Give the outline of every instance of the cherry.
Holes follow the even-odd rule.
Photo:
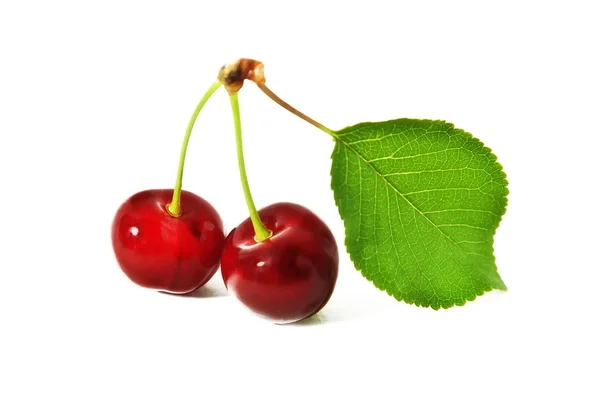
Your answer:
[[[259,315],[276,323],[289,323],[304,319],[320,311],[330,299],[337,280],[339,258],[337,246],[333,235],[325,223],[307,208],[293,203],[276,203],[257,211],[250,191],[243,154],[241,123],[238,99],[238,92],[246,78],[263,82],[262,62],[243,59],[231,65],[223,67],[219,76],[229,94],[234,124],[240,178],[250,216],[237,227],[231,231],[226,240],[221,257],[221,270],[225,285],[232,294],[248,308]]]
[[[125,201],[118,210],[112,225],[112,244],[118,263],[127,276],[135,283],[144,287],[175,293],[185,293],[193,291],[206,283],[218,269],[221,251],[225,238],[222,222],[217,212],[207,201],[192,193],[185,191],[181,192],[181,215],[176,217],[170,214],[167,208],[173,193],[172,189],[146,190],[135,194]]]
[[[251,218],[248,218],[230,232],[226,240],[221,258],[221,271],[226,288],[247,307],[261,316],[278,323],[287,323],[302,320],[319,312],[329,300],[335,287],[338,271],[338,251],[335,239],[327,225],[307,208],[293,203],[276,203],[261,209],[258,213],[266,228],[272,231],[272,235],[266,240],[257,242]]]
[[[212,277],[219,267],[220,255],[225,239],[222,221],[217,212],[207,201],[189,191],[182,191],[182,181],[185,158],[189,140],[194,124],[201,109],[211,96],[223,83],[215,82],[203,96],[193,113],[187,127],[181,150],[175,189],[146,190],[133,195],[120,206],[114,218],[112,226],[112,239],[113,249],[119,265],[125,274],[135,283],[144,287],[175,293],[188,293],[202,286]]]

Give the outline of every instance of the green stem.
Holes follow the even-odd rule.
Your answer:
[[[246,172],[243,151],[240,112],[238,98],[238,92],[230,94],[230,102],[233,115],[235,130],[238,163],[241,181],[246,201],[255,233],[255,241],[260,242],[265,240],[271,237],[272,231],[266,228],[262,222],[257,211],[251,194]]]
[[[329,135],[335,137],[335,132],[301,112],[280,98],[263,83],[256,83],[260,90],[264,93],[271,99],[282,107],[298,117],[309,123]]]
[[[181,195],[184,166],[189,139],[196,120],[201,110],[205,104],[212,95],[222,84],[219,80],[209,88],[200,101],[195,109],[189,122],[186,130],[181,150],[177,176],[171,203],[167,206],[167,210],[171,215],[176,217],[181,215]]]

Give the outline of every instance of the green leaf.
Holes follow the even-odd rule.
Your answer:
[[[332,156],[331,184],[338,209],[346,230],[345,246],[356,268],[377,287],[401,301],[435,309],[461,305],[492,289],[507,290],[497,271],[493,249],[494,234],[506,209],[508,192],[506,176],[496,158],[477,138],[443,121],[399,119],[375,123],[361,123],[332,133],[336,143]]]

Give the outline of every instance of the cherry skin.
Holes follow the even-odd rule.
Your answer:
[[[114,253],[123,272],[135,283],[143,287],[181,294],[190,292],[202,286],[212,277],[219,267],[219,260],[225,237],[222,221],[215,209],[207,201],[192,193],[185,191],[181,191],[181,215],[175,218],[167,211],[167,205],[172,201],[173,189],[145,190],[133,195],[120,206],[114,218],[112,226],[112,241]]]
[[[333,235],[325,223],[307,208],[293,203],[276,203],[261,209],[258,213],[266,228],[272,231],[272,236],[261,242],[256,242],[253,225],[249,217],[228,234],[221,258],[221,270],[225,285],[230,292],[248,308],[260,316],[276,323],[292,323],[309,317],[320,311],[330,299],[336,283],[339,261],[338,249]]]

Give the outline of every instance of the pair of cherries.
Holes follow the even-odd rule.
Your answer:
[[[225,286],[246,306],[259,315],[280,324],[302,320],[320,311],[328,301],[335,287],[338,269],[338,252],[335,239],[327,225],[309,209],[293,203],[276,203],[257,211],[264,224],[273,234],[267,239],[257,243],[251,219],[247,219],[225,236],[222,220],[212,205],[198,195],[183,190],[181,197],[181,214],[175,217],[167,210],[173,194],[173,189],[143,191],[132,196],[118,208],[112,227],[112,241],[116,257],[121,268],[132,281],[141,286],[179,294],[192,292],[208,282],[220,266]]]
[[[135,283],[144,287],[177,294],[190,293],[207,283],[220,267],[225,287],[243,304],[258,315],[277,323],[295,322],[309,317],[320,311],[330,299],[336,283],[339,262],[337,245],[332,232],[320,218],[307,208],[293,203],[276,203],[257,211],[251,203],[251,215],[226,236],[221,217],[211,204],[196,194],[180,189],[182,168],[191,126],[186,137],[180,165],[179,182],[175,189],[146,190],[133,195],[119,207],[112,224],[112,242],[117,261],[124,273]],[[249,70],[242,74],[239,63],[228,72],[236,77],[221,77],[230,85],[237,83],[240,88],[239,78],[248,76]],[[241,153],[241,131],[238,130],[240,167],[246,187],[245,170]],[[236,128],[239,128],[239,109],[237,105],[237,89],[231,95],[235,101]],[[212,92],[208,92],[192,118],[191,127],[200,109]],[[260,63],[250,62],[255,70]],[[252,202],[248,189],[246,199]]]

